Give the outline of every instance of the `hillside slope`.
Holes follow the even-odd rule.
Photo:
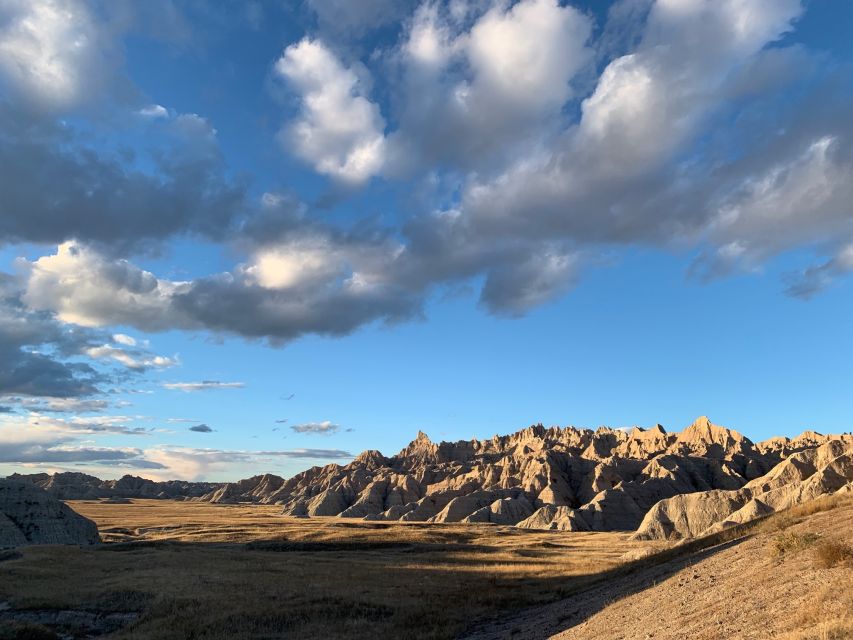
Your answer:
[[[757,526],[753,535],[660,563],[607,581],[567,599],[490,625],[469,636],[466,640],[537,640],[547,638],[563,640],[636,640],[719,639],[841,640],[853,637],[853,497],[833,499],[838,506],[826,512],[808,513],[821,505],[810,503],[773,517]],[[847,552],[837,552],[834,566],[826,566],[833,557],[826,549],[841,549],[847,544]]]

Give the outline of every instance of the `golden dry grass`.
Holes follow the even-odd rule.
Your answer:
[[[594,575],[617,566],[621,555],[644,546],[619,533],[538,532],[485,525],[444,525],[409,523],[372,523],[334,519],[298,519],[277,517],[278,507],[218,505],[162,501],[137,501],[127,505],[86,502],[71,503],[72,507],[98,523],[108,543],[98,548],[36,547],[22,549],[22,557],[0,563],[0,599],[17,608],[141,612],[139,621],[110,637],[126,639],[323,638],[395,637],[427,640],[453,638],[478,618],[555,600],[575,590]]]

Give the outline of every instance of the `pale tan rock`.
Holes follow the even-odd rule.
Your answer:
[[[635,535],[635,539],[678,539],[707,534],[821,497],[849,490],[853,479],[853,444],[845,439],[830,439],[815,448],[801,450],[779,463],[765,475],[748,482],[743,488],[733,491],[709,491],[680,495],[660,501],[646,514]]]

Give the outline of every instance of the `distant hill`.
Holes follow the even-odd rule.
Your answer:
[[[76,472],[65,472],[53,474],[13,474],[8,478],[33,484],[62,500],[80,500],[116,498],[163,499],[187,499],[201,497],[222,486],[222,483],[190,482],[177,480],[161,482],[157,482],[134,476],[126,475],[117,480],[102,480],[94,476]]]

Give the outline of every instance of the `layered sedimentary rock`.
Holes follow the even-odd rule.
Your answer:
[[[279,504],[284,515],[305,517],[328,516],[386,521],[490,523],[528,528],[576,531],[636,530],[642,523],[641,534],[650,537],[690,537],[725,522],[741,521],[833,490],[850,481],[841,461],[825,459],[839,447],[853,446],[853,436],[825,436],[809,430],[796,438],[775,438],[757,444],[735,431],[713,424],[703,416],[679,433],[668,433],[660,424],[648,429],[586,429],[532,426],[510,435],[481,440],[433,443],[423,432],[395,456],[387,457],[372,449],[364,452],[348,464],[314,467],[287,479],[266,473],[233,483],[154,482],[128,476],[111,482],[80,474],[17,476],[64,499],[174,498],[225,503]]]
[[[14,547],[32,544],[75,544],[86,545],[100,542],[96,524],[78,514],[62,502],[44,491],[28,483],[7,479],[0,481],[0,548]]]
[[[635,530],[652,507],[661,501],[683,494],[738,491],[765,474],[788,456],[812,450],[831,439],[809,431],[798,439],[755,444],[737,432],[711,423],[704,416],[679,433],[667,433],[659,424],[649,429],[620,430],[603,427],[596,430],[534,426],[513,434],[484,440],[434,443],[423,433],[396,455],[388,458],[376,451],[366,451],[347,465],[318,466],[286,480],[273,476],[261,476],[222,487],[200,499],[214,501],[245,501],[282,505],[285,516],[337,516],[371,520],[485,523],[577,531],[600,530]]]
[[[643,519],[634,537],[641,539],[682,539],[710,533],[821,497],[852,490],[853,484],[853,440],[849,436],[828,440],[814,433],[806,435],[813,448],[803,448],[799,442],[791,448],[797,451],[777,464],[770,472],[747,483],[741,488],[731,491],[707,491],[676,496],[660,501],[650,509]]]

